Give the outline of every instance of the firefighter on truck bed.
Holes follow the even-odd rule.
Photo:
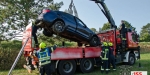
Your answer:
[[[42,42],[42,44],[41,42],[39,46],[40,50],[39,50],[34,54],[38,57],[39,61],[39,65],[40,75],[45,75],[46,72],[46,75],[51,75],[51,54],[56,48],[56,46],[50,47],[46,47],[46,44]]]
[[[109,70],[108,67],[109,61],[108,63],[109,55],[109,50],[107,42],[103,42],[102,46],[102,50],[100,58],[102,59],[101,73],[103,73],[105,70],[107,75]]]
[[[122,46],[124,50],[126,47],[126,31],[125,27],[124,20],[121,20],[121,24],[120,31],[121,34]]]

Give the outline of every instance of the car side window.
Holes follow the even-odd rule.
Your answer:
[[[74,21],[74,16],[71,15],[66,13],[62,13],[62,17],[63,16],[72,21]]]
[[[85,27],[86,26],[80,19],[76,18],[76,20],[77,24],[82,26]]]

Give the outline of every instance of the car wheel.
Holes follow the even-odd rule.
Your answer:
[[[80,63],[80,71],[83,73],[87,73],[91,72],[94,68],[94,60],[92,59],[82,59]]]
[[[51,37],[53,34],[54,33],[50,32],[44,30],[43,33],[45,36]]]
[[[98,38],[94,36],[94,37],[91,38],[90,42],[90,46],[98,46],[98,42],[99,42]]]
[[[135,57],[136,56],[132,53],[129,54],[128,64],[130,65],[134,65],[135,61],[136,61]]]
[[[58,67],[58,73],[61,75],[73,75],[75,73],[76,69],[76,62],[73,60],[63,60],[59,62]]]
[[[53,25],[53,31],[57,33],[60,33],[64,31],[64,28],[65,24],[61,21],[56,21]]]

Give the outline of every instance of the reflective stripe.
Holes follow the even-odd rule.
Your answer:
[[[51,63],[51,61],[48,61],[41,63],[41,61],[39,65],[45,65]]]
[[[39,61],[50,60],[50,56],[47,57],[39,58]]]
[[[51,63],[50,56],[51,58],[50,53],[48,49],[43,50],[45,51],[39,52],[38,51],[39,64],[40,65],[45,65]]]
[[[102,58],[102,56],[99,57]]]
[[[101,70],[104,70],[102,67],[101,65]]]
[[[106,58],[107,53],[109,49],[106,48],[105,51],[101,51],[104,53],[104,57],[102,54],[102,60],[108,60],[108,58]]]
[[[107,72],[109,69],[106,69]]]
[[[102,58],[102,60],[108,60],[108,58]]]
[[[52,53],[54,50],[52,46],[51,49]]]
[[[126,40],[126,38],[122,38],[122,40]]]
[[[117,69],[112,69],[115,70]]]

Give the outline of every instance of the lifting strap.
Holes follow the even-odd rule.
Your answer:
[[[73,2],[73,0],[71,0],[71,2],[67,11],[67,13],[71,14],[72,16],[74,13],[74,16],[78,17],[78,14],[75,6]],[[73,8],[73,9],[72,10],[72,8]]]

